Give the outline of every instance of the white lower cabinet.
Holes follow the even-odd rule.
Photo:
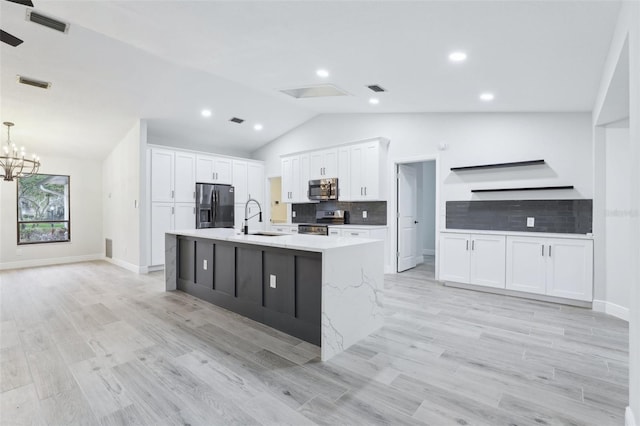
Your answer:
[[[506,288],[516,290],[584,301],[592,301],[593,283],[593,240],[554,238],[517,237],[508,236],[507,241],[507,283]]]
[[[505,288],[505,236],[497,235],[446,233],[441,233],[440,240],[440,247],[439,274],[440,280],[479,285],[498,288]]]
[[[152,202],[151,207],[151,265],[163,265],[165,260],[165,232],[173,230],[178,230],[191,229],[195,228],[195,203],[172,203]]]

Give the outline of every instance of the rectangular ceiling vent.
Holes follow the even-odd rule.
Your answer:
[[[63,33],[68,33],[69,24],[46,16],[32,10],[27,10],[27,20],[44,26]]]
[[[33,79],[18,75],[17,77],[17,81],[22,84],[44,89],[48,89],[51,87],[51,83],[34,79]]]
[[[284,89],[279,91],[283,93],[298,99],[303,98],[331,97],[334,96],[346,96],[349,94],[341,89],[333,85],[328,84],[324,85],[320,85],[289,89]]]
[[[234,117],[229,120],[229,121],[240,124],[244,122],[246,120],[236,117]]]
[[[368,85],[367,87],[371,90],[375,92],[386,92],[386,89],[385,89],[378,85]]]

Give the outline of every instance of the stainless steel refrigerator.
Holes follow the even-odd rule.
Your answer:
[[[196,229],[207,228],[234,228],[234,187],[230,185],[209,184],[203,183],[196,183]]]

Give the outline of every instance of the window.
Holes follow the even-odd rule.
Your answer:
[[[32,244],[54,242],[70,241],[70,221],[69,208],[70,204],[69,189],[70,176],[38,174],[29,177],[17,178],[17,210],[18,226],[17,239],[18,244]]]

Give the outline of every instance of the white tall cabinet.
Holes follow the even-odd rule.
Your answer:
[[[249,220],[249,227],[252,231],[265,229],[265,222],[268,218],[264,215],[265,203],[265,172],[263,163],[241,160],[233,160],[233,182],[235,194],[235,209],[234,213],[235,225],[236,229],[242,229],[244,223],[245,209],[245,205],[249,198],[255,199],[261,206],[263,213],[263,222],[259,222],[259,215]],[[252,216],[260,211],[254,202],[248,205],[248,215]]]
[[[150,245],[151,265],[164,264],[164,235],[167,230],[195,228],[195,190],[196,156],[192,153],[156,148],[151,148],[151,161],[150,168],[151,220]]]
[[[198,154],[197,157],[197,182],[204,183],[232,184],[232,158]]]

